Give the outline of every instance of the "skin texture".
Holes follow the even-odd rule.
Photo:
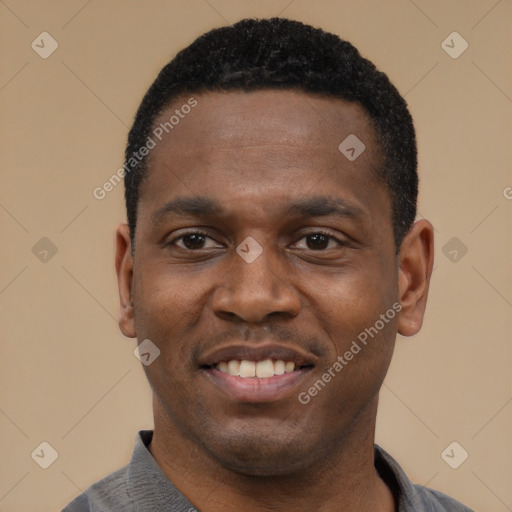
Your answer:
[[[338,510],[342,503],[344,511],[394,511],[393,497],[373,466],[373,444],[379,390],[389,365],[397,332],[408,337],[421,328],[433,261],[433,228],[427,220],[418,220],[402,243],[398,256],[395,251],[389,192],[373,171],[381,160],[375,134],[360,105],[299,92],[266,90],[255,92],[206,93],[194,96],[199,104],[151,151],[149,172],[141,190],[133,255],[127,225],[120,225],[117,231],[116,265],[120,297],[120,328],[125,336],[152,340],[162,353],[151,365],[144,367],[154,395],[155,434],[149,450],[165,473],[199,510],[210,512],[225,510]],[[201,365],[202,357],[217,346],[248,343],[252,348],[268,340],[302,350],[315,363],[292,390],[278,399],[255,403],[237,400],[222,390]],[[403,309],[307,404],[299,403],[298,394],[308,390],[350,347],[359,334],[372,325],[397,302]],[[171,199],[203,196],[219,202],[220,212],[156,215]],[[345,215],[305,215],[292,209],[296,203],[316,197],[344,201]],[[338,149],[339,143],[352,133],[365,143],[366,150],[352,163]],[[254,262],[248,264],[235,250],[248,237],[253,237],[264,250]],[[176,99],[156,122],[163,121],[189,97]],[[179,238],[198,231],[206,237]]]

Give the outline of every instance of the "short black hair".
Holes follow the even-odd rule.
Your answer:
[[[322,96],[333,97],[360,104],[370,119],[378,139],[382,156],[377,174],[387,185],[391,197],[394,238],[397,253],[404,236],[412,226],[416,215],[418,187],[416,137],[412,119],[405,101],[387,76],[361,55],[353,45],[335,35],[302,23],[283,18],[266,19],[244,19],[232,25],[214,29],[202,35],[180,52],[162,69],[142,100],[129,133],[125,156],[125,199],[133,249],[140,186],[148,168],[148,157],[140,154],[140,149],[147,145],[156,118],[177,96],[217,91],[253,91],[265,89],[291,89]]]

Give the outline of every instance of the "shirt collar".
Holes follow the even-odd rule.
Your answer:
[[[156,462],[148,449],[153,436],[153,430],[142,430],[137,433],[134,449],[127,473],[127,492],[137,505],[137,512],[167,512],[171,503],[174,512],[191,512],[196,510],[183,494],[178,490],[166,476]],[[384,450],[379,446],[375,444],[375,467],[385,482],[391,489],[398,504],[398,512],[406,512],[412,510],[423,510],[424,503],[418,494],[418,490],[406,475],[398,463]]]
[[[430,511],[431,509],[421,492],[422,487],[414,485],[408,477],[395,459],[379,446],[375,445],[374,451],[375,455],[375,466],[381,477],[390,488],[393,493],[398,512],[406,512],[413,511],[417,512]]]
[[[179,491],[166,476],[158,465],[148,449],[153,436],[153,430],[143,430],[138,432],[131,460],[127,474],[127,492],[137,505],[137,512],[167,512],[172,508],[173,512],[191,512],[196,510],[183,494]]]

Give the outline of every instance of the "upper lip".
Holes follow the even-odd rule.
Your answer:
[[[256,345],[252,345],[247,341],[242,343],[233,343],[216,347],[213,349],[205,351],[199,359],[199,366],[213,366],[221,362],[227,362],[233,360],[245,360],[257,362],[269,359],[295,363],[296,367],[307,366],[313,366],[317,359],[313,354],[297,346],[283,345],[270,342],[260,342]]]

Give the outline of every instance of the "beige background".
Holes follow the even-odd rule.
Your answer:
[[[0,0],[2,65],[0,81],[1,127],[0,252],[1,389],[0,400],[0,512],[56,512],[94,481],[128,462],[137,429],[152,427],[150,392],[138,360],[133,355],[134,341],[123,338],[117,327],[117,291],[113,265],[114,227],[125,218],[121,185],[99,202],[92,194],[121,164],[126,135],[139,101],[161,67],[181,48],[208,29],[249,16],[285,16],[314,24],[348,39],[390,76],[409,103],[417,127],[420,155],[421,215],[431,220],[437,231],[436,263],[425,327],[416,337],[398,339],[395,358],[383,388],[376,440],[397,458],[414,481],[442,490],[482,512],[512,511],[512,387],[511,376],[512,250],[511,97],[511,0],[371,0],[291,0],[58,1]],[[48,31],[60,46],[48,59],[42,59],[30,46],[42,31]],[[45,471],[30,456],[43,440],[58,451],[58,459]],[[455,30],[470,44],[458,59],[450,58],[440,43]],[[448,466],[440,454],[454,440],[470,454],[457,470]],[[31,249],[43,237],[49,238],[59,251],[44,263]],[[442,249],[453,236],[468,249],[455,263],[452,245]]]

